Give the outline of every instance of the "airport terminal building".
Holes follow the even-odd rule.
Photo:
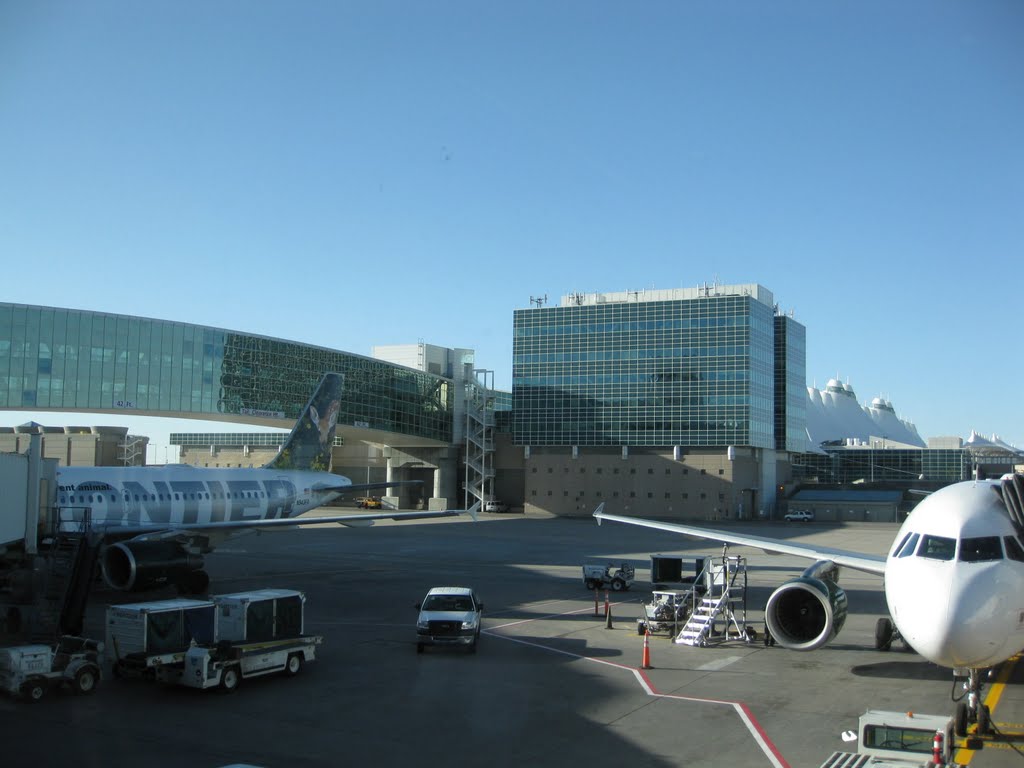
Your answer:
[[[788,479],[788,455],[805,449],[805,328],[792,318],[778,313],[771,292],[758,284],[566,295],[557,307],[536,306],[513,313],[513,443],[524,447],[525,504],[561,514],[586,514],[603,502],[609,509],[644,515],[746,518],[775,505],[777,482]]]
[[[553,307],[540,300],[513,312],[512,393],[495,390],[492,371],[477,368],[474,351],[416,344],[374,348],[372,357],[229,330],[108,313],[0,303],[0,409],[192,418],[290,429],[323,373],[336,370],[346,377],[331,468],[358,483],[418,479],[422,484],[389,500],[402,508],[447,508],[496,497],[517,509],[586,516],[599,504],[626,514],[693,519],[778,517],[796,486],[927,480],[939,484],[968,478],[980,457],[997,468],[1021,463],[1020,453],[1000,446],[964,446],[955,438],[926,448],[907,423],[912,444],[873,444],[866,436],[895,431],[891,403],[860,409],[850,387],[833,381],[824,393],[806,387],[806,328],[779,310],[771,292],[759,284],[711,285],[694,288],[566,295]],[[121,428],[26,426],[0,429],[0,451],[23,451],[30,433],[42,433],[45,454],[67,463],[140,463],[145,441]],[[171,434],[184,462],[204,466],[260,466],[274,457],[285,435],[247,432]],[[829,426],[828,414],[841,414],[838,427]]]

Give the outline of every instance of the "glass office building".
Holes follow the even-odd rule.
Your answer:
[[[179,416],[286,426],[297,418],[323,373],[336,371],[345,375],[344,398],[338,424],[451,443],[455,394],[449,379],[370,358],[299,343],[183,323],[77,310],[0,303],[0,408],[15,410],[128,411],[157,416]]]
[[[775,329],[774,341],[775,349],[775,407],[774,418],[776,449],[789,452],[802,452],[808,449],[806,422],[807,405],[806,376],[806,328],[789,316],[776,315],[774,319]]]
[[[771,293],[762,286],[753,284],[601,294],[576,294],[562,298],[561,306],[517,310],[514,314],[513,365],[513,434],[515,444],[534,446],[666,446],[775,448],[776,366],[775,311]],[[798,393],[805,396],[803,344],[785,352],[790,367],[783,379],[788,385],[799,379]],[[785,426],[788,435],[803,429],[799,408],[792,409]],[[793,339],[803,327],[792,321],[787,327]]]

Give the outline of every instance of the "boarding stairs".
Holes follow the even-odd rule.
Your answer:
[[[692,603],[695,607],[673,642],[698,647],[703,647],[733,639],[747,640],[746,610],[747,566],[745,557],[724,555],[705,559],[704,569],[696,581],[705,587],[704,594],[698,597],[695,587]]]
[[[81,635],[84,613],[93,581],[101,543],[91,529],[88,509],[82,510],[59,509],[58,523],[49,539],[43,571],[41,588],[37,596],[33,618],[30,627],[30,641],[50,644],[63,635]],[[72,520],[65,519],[68,512],[72,512]]]

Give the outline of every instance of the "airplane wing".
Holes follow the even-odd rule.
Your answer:
[[[412,485],[422,485],[422,480],[415,480],[411,481],[403,481],[381,482],[358,484],[339,484],[317,483],[312,486],[313,490],[321,492],[329,492],[333,491],[341,493],[346,493],[354,491],[361,491]]]
[[[199,540],[205,540],[209,549],[212,542],[219,542],[232,536],[253,532],[279,530],[302,525],[333,523],[350,527],[371,527],[375,521],[384,519],[401,520],[447,517],[469,514],[475,522],[479,509],[479,501],[466,510],[450,510],[399,512],[384,510],[372,513],[325,516],[300,516],[285,518],[224,521],[216,522],[126,527],[120,526],[108,529],[96,528],[114,536],[119,540],[144,541],[176,541],[184,545]]]
[[[864,554],[827,547],[792,544],[780,540],[728,531],[683,524],[662,522],[638,518],[626,517],[604,513],[602,503],[593,513],[599,524],[604,520],[646,527],[678,534],[693,538],[716,541],[726,544],[756,548],[771,554],[784,554],[814,560],[829,560],[841,566],[864,572],[880,575],[884,575],[885,556]]]

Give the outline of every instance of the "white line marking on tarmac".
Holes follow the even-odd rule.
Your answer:
[[[483,633],[490,636],[585,661],[631,672],[645,693],[651,697],[703,704],[725,705],[731,707],[739,717],[773,768],[792,768],[774,745],[747,706],[740,702],[659,693],[642,670],[622,664],[586,656],[573,652],[545,645],[541,643],[500,634],[497,630],[543,619],[574,615],[592,610],[589,608],[571,611],[512,622],[483,630]],[[743,657],[729,657],[716,662],[712,662],[700,669],[704,671],[715,671],[707,669],[717,664],[723,666],[733,663]]]
[[[744,657],[738,656],[729,656],[713,661],[696,668],[699,671],[717,671],[722,669],[741,660]]]

